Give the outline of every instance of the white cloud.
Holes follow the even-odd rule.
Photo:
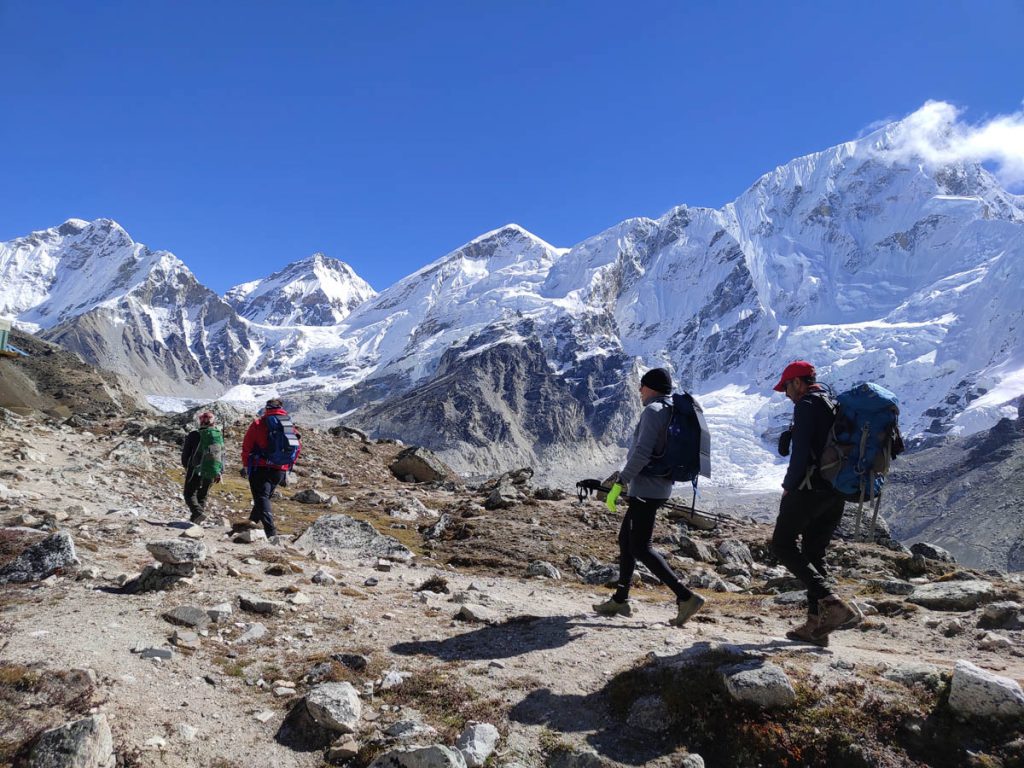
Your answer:
[[[1000,182],[1009,187],[1024,186],[1024,110],[1007,115],[1000,115],[977,124],[970,124],[961,119],[962,110],[946,102],[930,100],[895,126],[882,153],[902,161],[919,160],[931,166],[940,166],[960,161],[991,164]]]

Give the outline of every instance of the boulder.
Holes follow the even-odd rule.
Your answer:
[[[503,478],[491,492],[484,504],[485,509],[493,511],[495,510],[510,508],[523,500],[523,496],[507,478]]]
[[[979,627],[985,629],[1024,630],[1024,605],[1011,601],[1001,601],[986,605],[978,623]]]
[[[561,580],[561,575],[558,569],[552,564],[545,561],[537,560],[530,563],[526,572],[526,577],[533,577],[537,576],[556,580]]]
[[[446,746],[436,744],[425,747],[412,747],[393,750],[380,755],[370,764],[369,768],[467,768],[465,760],[460,752]]]
[[[699,562],[710,563],[716,563],[717,559],[711,547],[703,541],[686,535],[679,535],[677,545],[677,553],[684,557],[688,557]]]
[[[113,768],[115,760],[111,730],[104,714],[96,714],[43,732],[26,761],[27,768]]]
[[[968,581],[959,581],[937,582],[916,587],[912,594],[906,599],[910,602],[933,610],[950,611],[969,611],[996,598],[996,590],[991,583],[981,580],[972,580]]]
[[[956,559],[951,553],[939,546],[926,542],[918,542],[911,545],[910,550],[911,554],[920,555],[926,559],[936,561],[948,563],[955,563]]]
[[[737,701],[751,703],[764,708],[784,707],[793,704],[796,698],[795,691],[787,675],[778,665],[757,660],[718,668],[730,697]]]
[[[481,768],[495,750],[500,736],[498,729],[494,725],[487,723],[470,723],[465,728],[455,744],[456,749],[462,754],[468,768]]]
[[[292,500],[305,504],[325,504],[329,502],[330,496],[314,489],[306,489],[292,495]]]
[[[354,733],[361,717],[362,707],[358,692],[349,682],[334,683],[330,682],[315,686],[306,697],[306,707],[313,719],[324,728],[341,733]]]
[[[58,572],[67,570],[79,564],[73,539],[67,531],[60,531],[49,536],[25,549],[12,561],[0,569],[0,584],[40,581]]]
[[[949,705],[954,712],[966,718],[994,718],[1020,721],[1024,720],[1024,692],[1016,681],[984,670],[967,661],[961,660],[956,662],[950,688]]]
[[[347,561],[355,557],[376,558],[384,558],[395,561],[406,562],[412,559],[413,553],[394,538],[382,535],[367,522],[356,520],[346,515],[323,515],[295,541],[294,545],[301,550],[309,552],[323,550],[340,560]]]
[[[443,482],[457,477],[456,473],[436,456],[433,452],[425,448],[414,446],[405,449],[399,453],[391,463],[389,468],[396,478],[403,480],[408,476],[412,476],[416,482]]]
[[[146,543],[146,548],[158,562],[172,564],[196,563],[204,561],[207,555],[207,549],[203,541],[179,538]]]
[[[163,618],[170,623],[185,627],[199,629],[203,629],[210,624],[211,618],[207,610],[193,606],[179,606],[163,614]]]
[[[741,566],[748,570],[753,565],[754,561],[750,551],[746,544],[738,540],[732,539],[726,539],[720,543],[717,550],[719,562],[724,565],[730,565]]]
[[[271,615],[279,613],[287,606],[282,602],[273,600],[257,595],[247,593],[239,595],[239,604],[241,609],[247,611],[264,615]]]

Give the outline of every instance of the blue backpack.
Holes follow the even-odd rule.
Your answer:
[[[818,463],[821,476],[828,482],[848,501],[877,501],[890,468],[891,460],[904,449],[898,425],[899,401],[894,393],[874,383],[863,383],[840,394],[836,399],[835,418]]]
[[[661,455],[653,458],[643,470],[642,474],[658,477],[670,477],[673,482],[691,482],[696,486],[698,475],[710,478],[710,435],[702,408],[692,395],[686,392],[672,395],[672,414],[667,430],[665,450]]]
[[[300,442],[291,419],[286,415],[269,414],[265,416],[268,432],[268,446],[261,454],[268,464],[280,467],[290,468],[296,460],[299,452]]]

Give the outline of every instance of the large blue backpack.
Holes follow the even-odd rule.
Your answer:
[[[268,438],[268,446],[261,454],[268,464],[279,467],[290,468],[296,460],[299,452],[300,442],[291,419],[286,415],[270,414],[263,417],[267,424]]]
[[[661,455],[653,458],[643,470],[642,474],[658,477],[670,477],[673,482],[690,482],[695,485],[699,475],[710,478],[710,434],[700,405],[688,392],[672,394],[672,414],[667,430],[665,449]]]
[[[890,468],[891,460],[903,450],[903,443],[898,424],[899,402],[896,395],[882,386],[868,382],[856,386],[838,395],[836,399],[835,419],[818,462],[820,474],[845,499],[859,503],[855,535],[859,535],[863,501],[875,502],[875,515],[872,521],[872,535],[876,520],[881,491]]]

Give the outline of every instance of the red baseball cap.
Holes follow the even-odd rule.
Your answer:
[[[810,362],[804,361],[795,361],[786,366],[782,374],[779,381],[774,387],[774,391],[780,392],[784,392],[786,384],[793,379],[817,375],[814,366]]]

